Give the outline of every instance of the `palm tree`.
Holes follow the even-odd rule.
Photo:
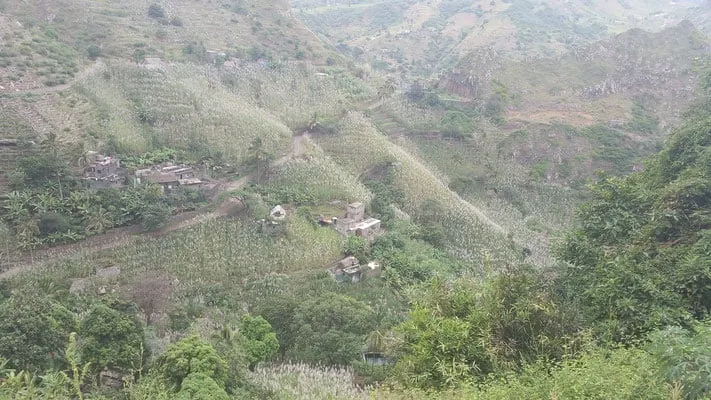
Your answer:
[[[391,76],[386,81],[378,90],[378,96],[381,101],[387,98],[392,96],[395,92],[397,88],[397,83]]]
[[[35,213],[40,214],[51,212],[57,212],[61,208],[61,204],[59,200],[55,197],[49,194],[43,193],[39,193],[32,199],[31,204],[33,209]]]

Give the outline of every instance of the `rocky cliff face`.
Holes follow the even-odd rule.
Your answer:
[[[690,22],[685,21],[676,26],[657,33],[651,33],[638,29],[634,29],[607,40],[578,48],[559,58],[507,62],[506,54],[490,49],[478,51],[467,56],[452,70],[444,74],[439,83],[440,87],[460,96],[472,99],[480,99],[490,94],[492,80],[504,81],[510,88],[533,88],[558,95],[573,95],[587,100],[620,94],[634,95],[643,92],[668,91],[676,96],[685,96],[695,89],[697,76],[694,67],[711,53],[711,41]]]
[[[500,71],[503,66],[503,55],[498,51],[492,48],[484,48],[472,53],[459,63],[459,65],[449,72],[443,75],[442,79],[438,82],[438,87],[465,98],[476,100],[484,97],[489,92],[489,84],[495,77],[497,71]]]

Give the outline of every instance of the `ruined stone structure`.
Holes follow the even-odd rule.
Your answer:
[[[356,221],[360,221],[364,219],[365,215],[365,204],[358,202],[352,203],[347,206],[346,218]]]
[[[340,261],[332,268],[329,271],[335,280],[342,282],[349,282],[357,283],[362,279],[363,275],[359,261],[355,257],[351,256]]]
[[[331,225],[344,236],[355,235],[362,237],[368,241],[372,241],[382,232],[381,227],[381,221],[374,218],[369,218],[365,219],[365,208],[364,203],[352,203],[347,206],[346,215],[344,219],[333,219]]]
[[[381,221],[377,219],[373,218],[369,218],[365,220],[358,223],[353,227],[352,226],[351,231],[355,233],[355,235],[363,238],[370,242],[374,240],[381,231]]]
[[[360,262],[354,256],[349,256],[340,261],[334,266],[328,270],[335,280],[341,282],[350,282],[355,283],[360,282],[363,278],[379,276],[382,270],[380,263],[376,261],[372,261],[365,265],[360,265]]]
[[[92,188],[98,189],[109,188],[119,188],[123,185],[126,175],[126,170],[121,167],[120,160],[117,158],[103,155],[96,152],[87,152],[87,164],[84,169],[84,173],[83,180]]]

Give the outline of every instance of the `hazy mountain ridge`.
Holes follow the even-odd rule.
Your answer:
[[[492,47],[500,51],[510,51],[510,57],[548,57],[564,53],[570,48],[594,41],[635,27],[655,31],[674,25],[694,14],[696,3],[686,2],[670,3],[644,0],[630,1],[580,1],[550,2],[535,0],[490,1],[478,0],[473,2],[456,0],[383,2],[372,0],[349,2],[327,2],[301,0],[292,2],[296,16],[333,45],[339,45],[342,51],[360,58],[376,67],[419,76],[426,76],[436,72],[441,68],[456,63],[458,58],[480,47]],[[377,10],[390,10],[378,15]]]
[[[643,97],[652,111],[666,123],[678,116],[680,102],[690,101],[697,87],[699,76],[707,64],[711,42],[708,37],[687,21],[657,33],[651,33],[636,29],[618,35],[613,38],[581,47],[561,57],[552,59],[533,59],[529,61],[508,61],[504,54],[491,49],[482,49],[466,57],[439,81],[439,87],[465,98],[476,101],[482,101],[492,94],[496,85],[505,85],[511,97],[516,97],[510,110],[525,114],[527,109],[545,109],[546,105],[553,111],[591,112],[591,123],[626,119],[624,114],[615,114],[613,104],[605,109],[605,115],[594,114],[596,101],[634,100]],[[561,114],[561,122],[566,117]]]

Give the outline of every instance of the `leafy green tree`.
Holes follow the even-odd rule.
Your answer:
[[[569,263],[560,273],[561,282],[573,301],[577,302],[597,331],[608,339],[624,342],[642,337],[650,331],[670,325],[688,325],[692,319],[705,319],[711,313],[711,178],[711,119],[707,115],[692,120],[674,133],[663,150],[649,161],[644,171],[622,178],[604,177],[591,187],[591,200],[580,208],[578,215],[579,226],[570,232],[557,250],[558,256]]]
[[[394,351],[399,358],[394,373],[403,384],[411,386],[444,388],[482,379],[491,373],[511,370],[538,359],[555,359],[562,356],[562,350],[569,344],[565,336],[575,331],[569,316],[554,302],[549,290],[534,271],[523,266],[484,280],[461,279],[453,282],[434,280],[425,292],[415,294],[409,319],[395,329],[403,341],[401,346]]]
[[[419,102],[425,98],[426,94],[426,88],[422,82],[417,80],[411,84],[409,89],[407,90],[406,95],[411,102]]]
[[[281,358],[285,357],[288,349],[289,351],[294,348],[297,334],[294,330],[294,323],[295,311],[299,306],[300,301],[293,296],[283,295],[275,296],[262,304],[257,309],[258,313],[266,319],[270,324],[275,332],[279,345],[278,352]]]
[[[244,347],[245,338],[235,329],[229,326],[223,326],[219,333],[214,336],[212,342],[219,356],[225,360],[228,370],[228,379],[226,382],[225,387],[232,393],[240,387],[244,385],[247,380],[248,368],[248,364],[246,351]]]
[[[143,206],[140,212],[141,225],[144,231],[154,231],[162,228],[168,219],[172,212],[172,209],[167,205],[159,203],[148,203]]]
[[[78,360],[76,333],[71,333],[65,354],[68,362],[68,371],[47,371],[40,377],[34,376],[27,371],[6,370],[7,362],[0,357],[0,398],[20,400],[25,399],[31,400],[38,399],[77,399],[81,400],[84,398],[83,387],[87,382],[89,371],[89,363],[80,368]]]
[[[74,185],[74,179],[68,163],[61,159],[55,154],[49,152],[20,158],[17,162],[18,168],[23,174],[24,179],[23,186],[31,187],[52,186],[57,183],[57,195],[63,188],[68,188]]]
[[[356,236],[348,236],[346,243],[346,254],[350,256],[356,257],[361,263],[367,262],[368,244],[366,240],[362,237]]]
[[[257,184],[261,181],[262,174],[270,161],[274,157],[265,149],[263,141],[261,137],[256,137],[251,143],[248,149],[248,162],[256,167],[256,172]]]
[[[176,394],[170,390],[162,379],[155,374],[150,373],[146,376],[145,376],[136,383],[129,383],[127,390],[127,395],[130,400],[172,400]]]
[[[99,371],[105,368],[116,369],[123,371],[140,370],[147,355],[142,326],[135,316],[135,312],[131,314],[114,309],[104,304],[95,304],[81,322],[79,332],[82,361],[91,363],[93,371]]]
[[[92,44],[87,47],[87,54],[89,58],[89,59],[94,60],[101,56],[102,52],[101,48],[99,46]]]
[[[322,363],[332,365],[347,365],[360,356],[367,334],[374,329],[374,313],[371,307],[355,299],[335,293],[328,293],[318,297],[309,299],[301,303],[295,312],[292,327],[295,333],[294,347],[289,353],[293,358],[311,363]]]
[[[70,333],[76,330],[76,322],[72,313],[65,308],[36,293],[19,292],[0,304],[0,356],[6,359],[10,367],[20,370],[33,371],[43,371],[64,364],[63,353],[67,346]]]
[[[647,349],[661,364],[661,375],[669,382],[678,382],[682,385],[686,399],[707,399],[711,391],[711,322],[696,323],[691,331],[680,327],[671,327],[652,333],[649,338]]]
[[[227,380],[227,364],[218,354],[214,347],[209,343],[201,339],[196,335],[192,335],[170,346],[166,352],[162,354],[156,359],[154,367],[156,373],[164,379],[175,391],[179,391],[182,386],[183,381],[190,375],[196,373],[203,374],[216,382],[220,387],[224,387]]]
[[[521,375],[510,373],[502,379],[493,380],[482,386],[480,390],[463,397],[468,399],[505,400],[550,399],[592,400],[622,399],[627,400],[641,399],[658,400],[674,399],[672,388],[659,378],[659,364],[647,353],[638,349],[627,349],[622,348],[610,350],[591,349],[578,358],[565,361],[562,365],[553,367],[540,363],[527,367]]]
[[[47,212],[39,216],[38,227],[40,236],[45,237],[54,234],[67,232],[72,229],[72,225],[66,216],[53,212]]]
[[[440,121],[441,130],[443,135],[456,138],[471,137],[473,133],[474,127],[472,120],[472,118],[459,111],[447,111]]]
[[[229,400],[230,398],[224,389],[211,377],[203,373],[195,372],[188,375],[183,381],[181,389],[177,394],[175,398],[177,400]]]
[[[431,199],[427,199],[422,202],[416,215],[416,222],[422,226],[421,234],[421,238],[425,241],[440,249],[444,249],[447,243],[446,231],[441,221],[447,215],[444,207],[439,201]]]
[[[270,324],[262,316],[253,317],[249,315],[244,315],[241,320],[240,333],[244,339],[243,347],[245,349],[250,369],[253,369],[259,362],[271,360],[276,354],[279,348],[279,343],[275,334]]]

